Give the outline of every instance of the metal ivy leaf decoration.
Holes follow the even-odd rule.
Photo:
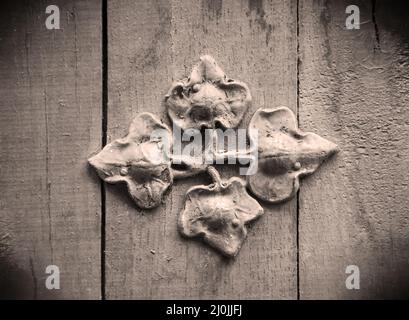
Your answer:
[[[143,113],[135,117],[130,126],[128,135],[107,145],[97,154],[91,157],[88,161],[96,170],[101,179],[109,183],[126,183],[130,195],[138,207],[148,209],[158,206],[162,203],[164,194],[172,186],[174,178],[184,178],[206,170],[213,179],[213,184],[207,186],[201,185],[190,188],[186,194],[184,208],[178,217],[178,230],[184,237],[201,239],[225,256],[234,257],[238,253],[247,234],[246,226],[265,212],[256,199],[271,203],[287,201],[294,196],[299,188],[299,178],[314,172],[322,162],[338,150],[335,144],[313,133],[305,133],[298,129],[296,118],[291,110],[285,107],[274,109],[258,109],[254,114],[248,126],[248,138],[251,146],[245,150],[216,150],[213,142],[204,145],[203,155],[193,158],[188,155],[175,153],[172,148],[173,144],[172,130],[150,113]],[[165,98],[165,104],[168,115],[173,124],[173,134],[178,130],[199,132],[201,128],[223,129],[232,130],[240,123],[251,102],[251,96],[247,84],[228,78],[211,56],[203,56],[193,69],[189,77],[174,83]],[[234,177],[224,182],[212,164],[231,157],[239,159],[252,158],[252,145],[258,146],[255,153],[258,164],[256,172],[248,175],[246,180]],[[176,168],[175,164],[183,164],[187,169],[181,170]],[[208,154],[216,156],[209,160]]]
[[[247,193],[244,180],[234,177],[226,181],[222,181],[218,172],[214,167],[208,167],[208,171],[213,180],[213,184],[206,186],[202,185],[193,187],[189,189],[186,195],[186,201],[183,211],[180,213],[178,223],[179,230],[185,237],[196,237],[200,238],[226,256],[235,256],[238,252],[247,234],[246,225],[257,218],[262,215],[264,211],[257,201]]]
[[[305,133],[298,129],[296,118],[292,111],[285,107],[273,109],[260,109],[256,111],[251,120],[249,126],[249,139],[255,139],[252,136],[253,129],[257,129],[258,133],[257,137],[259,150],[258,162],[258,170],[256,174],[247,176],[248,185],[253,194],[260,199],[272,203],[277,203],[285,201],[295,195],[299,188],[299,178],[313,173],[323,161],[337,151],[337,146],[333,143],[313,133]]]
[[[194,128],[199,129],[202,127],[213,128],[218,125],[224,128],[233,128],[237,127],[246,111],[251,101],[251,97],[250,92],[246,84],[226,77],[226,75],[211,56],[206,55],[200,58],[200,63],[193,68],[190,77],[181,80],[175,83],[171,88],[165,98],[168,114],[174,124],[184,130]]]
[[[173,181],[173,176],[170,167],[170,161],[168,157],[172,143],[172,137],[170,129],[159,121],[156,117],[149,113],[143,113],[135,117],[129,128],[129,132],[127,136],[123,138],[115,140],[104,147],[102,151],[88,160],[91,166],[95,168],[100,178],[109,183],[126,183],[130,195],[135,202],[139,207],[148,209],[160,205],[164,193],[171,185]]]

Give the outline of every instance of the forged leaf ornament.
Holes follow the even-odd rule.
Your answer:
[[[95,168],[100,178],[109,183],[116,183],[123,182],[127,184],[128,190],[132,198],[139,207],[144,208],[152,208],[157,206],[161,203],[164,192],[172,185],[173,178],[170,166],[169,154],[172,142],[172,134],[168,127],[163,124],[150,113],[143,113],[134,118],[129,128],[129,132],[127,136],[123,138],[115,140],[104,147],[99,153],[88,160],[91,165]]]
[[[244,134],[233,138],[234,144],[225,143],[226,131],[221,131],[220,127],[237,133],[234,129],[239,125],[251,102],[250,92],[246,84],[228,78],[212,57],[207,55],[201,57],[188,78],[176,82],[165,97],[167,112],[174,125],[173,132],[150,113],[143,113],[135,117],[130,126],[128,136],[109,143],[97,154],[88,160],[103,180],[109,183],[125,183],[134,202],[141,208],[152,208],[161,204],[164,195],[175,179],[185,178],[207,171],[213,179],[213,184],[196,186],[189,189],[186,195],[184,207],[178,218],[178,230],[184,236],[190,238],[200,238],[225,256],[234,257],[239,251],[247,235],[246,225],[263,214],[263,208],[252,196],[270,203],[284,202],[294,196],[299,188],[299,178],[314,172],[322,162],[337,151],[337,145],[313,133],[304,133],[298,128],[296,119],[292,111],[285,107],[273,109],[257,109],[248,126],[249,145]],[[230,163],[250,164],[245,172],[248,181],[235,177],[223,182],[213,164],[223,164],[226,160]],[[211,131],[203,140],[202,132]],[[238,141],[245,141],[240,146]]]
[[[241,82],[229,79],[211,56],[205,55],[200,58],[199,64],[194,67],[189,78],[184,79],[175,83],[171,88],[165,98],[165,102],[169,116],[174,124],[184,130],[193,128],[198,129],[203,127],[212,128],[219,124],[224,128],[233,128],[237,127],[246,111],[251,101],[251,96],[247,85]]]
[[[337,152],[337,145],[313,133],[305,133],[298,129],[296,119],[292,111],[284,106],[276,109],[258,109],[253,116],[249,125],[249,138],[254,139],[254,130],[258,131],[258,169],[256,174],[247,176],[248,185],[253,194],[258,198],[271,203],[276,203],[284,201],[294,196],[299,188],[299,178],[314,172],[326,158]]]
[[[201,185],[193,187],[188,190],[183,211],[179,215],[178,225],[180,233],[187,237],[198,237],[208,244],[213,247],[226,256],[232,257],[236,255],[240,249],[242,244],[246,237],[247,233],[246,225],[263,214],[263,209],[256,200],[251,197],[247,192],[245,187],[245,183],[241,178],[234,177],[225,182],[222,181],[218,173],[214,167],[208,167],[208,171],[212,176],[214,183],[208,186]]]

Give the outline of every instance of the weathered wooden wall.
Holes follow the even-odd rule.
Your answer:
[[[345,9],[350,1],[328,1],[300,1],[299,13],[300,73],[300,99],[299,118],[301,128],[315,131],[339,144],[341,152],[313,176],[305,180],[301,187],[299,212],[300,276],[300,298],[396,298],[409,296],[409,199],[408,195],[409,147],[408,140],[409,128],[409,6],[403,2],[379,1],[354,1],[359,6],[361,15],[361,28],[357,30],[345,30]],[[345,286],[345,268],[349,265],[356,265],[360,268],[361,290],[347,290]]]
[[[164,0],[160,1],[108,1],[108,80],[109,84],[108,127],[109,140],[126,134],[128,120],[141,111],[153,112],[166,120],[166,113],[162,101],[173,80],[187,76],[202,54],[212,54],[230,77],[245,81],[250,87],[255,101],[249,115],[260,106],[288,105],[296,111],[297,92],[296,51],[296,1],[190,1]],[[296,200],[283,205],[266,207],[266,214],[253,225],[239,256],[235,261],[228,261],[199,242],[181,238],[176,228],[177,216],[182,208],[185,194],[188,188],[194,184],[210,183],[203,177],[177,181],[167,197],[164,205],[154,210],[142,211],[135,208],[123,190],[113,186],[107,187],[106,227],[106,294],[108,298],[297,298]]]
[[[0,37],[0,142],[0,296],[6,298],[99,298],[101,289],[100,264],[100,186],[95,174],[87,166],[87,156],[101,146],[101,8],[100,1],[52,1],[61,9],[61,30],[47,30],[45,25],[47,1],[23,1],[1,2]],[[57,265],[61,273],[61,289],[52,291],[45,289],[46,265]]]
[[[267,299],[384,298],[409,296],[409,230],[408,193],[409,147],[406,139],[409,132],[409,10],[404,2],[372,1],[355,1],[361,10],[361,30],[345,30],[347,1],[277,0],[179,0],[133,1],[129,0],[78,1],[53,1],[61,10],[61,30],[47,30],[44,26],[46,1],[16,1],[0,4],[0,111],[0,297],[37,298],[98,298],[117,299],[211,298]],[[253,105],[241,126],[246,127],[252,112],[260,107],[287,106],[296,111],[301,129],[315,132],[337,143],[342,151],[302,183],[298,197],[283,205],[264,205],[265,215],[253,224],[236,260],[228,261],[200,242],[183,239],[176,230],[176,221],[187,189],[197,183],[210,183],[206,175],[176,182],[162,207],[150,211],[140,210],[131,201],[124,186],[102,185],[86,162],[88,156],[100,149],[102,143],[125,135],[131,118],[142,111],[152,112],[168,122],[162,100],[173,80],[185,77],[202,54],[212,54],[229,76],[247,82],[253,95]],[[61,290],[45,290],[45,266],[57,264],[61,271]],[[356,264],[361,270],[361,290],[346,290],[345,267]],[[238,172],[224,168],[221,173],[226,177]],[[104,17],[107,21],[106,35],[102,26]],[[108,126],[105,134],[103,116]]]

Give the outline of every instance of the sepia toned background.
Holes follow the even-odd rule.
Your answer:
[[[49,299],[383,299],[409,297],[409,7],[404,1],[270,0],[143,0],[1,1],[0,9],[0,298]],[[177,216],[183,206],[184,195],[191,186],[211,182],[206,175],[176,182],[162,206],[152,210],[140,210],[131,201],[124,186],[104,185],[87,165],[87,158],[108,142],[125,135],[131,118],[143,111],[151,112],[168,122],[162,100],[173,81],[185,77],[202,54],[211,54],[230,77],[247,82],[253,97],[253,104],[240,127],[245,128],[253,112],[260,107],[288,106],[295,112],[302,130],[315,132],[339,145],[341,151],[327,162],[313,175],[303,180],[297,198],[280,205],[263,204],[266,213],[249,228],[248,236],[238,256],[231,261],[199,242],[181,238],[176,228]],[[58,5],[61,15],[61,30],[47,30],[45,8],[51,4]],[[61,273],[61,290],[46,290],[47,265],[58,265]],[[351,4],[360,7],[360,30],[345,29],[346,7]],[[357,265],[360,271],[360,290],[348,290],[345,285],[347,265]],[[220,172],[225,178],[238,173],[238,168],[224,166]]]

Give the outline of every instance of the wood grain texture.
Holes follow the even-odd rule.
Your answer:
[[[297,85],[296,1],[238,1],[234,0],[182,1],[108,1],[108,79],[109,83],[108,124],[108,141],[126,134],[128,123],[138,113],[144,111],[154,112],[168,122],[162,102],[165,94],[174,80],[187,76],[202,54],[211,54],[230,77],[244,81],[249,85],[253,98],[253,105],[242,125],[246,127],[250,116],[258,107],[275,107],[283,104],[296,111]],[[265,215],[254,223],[242,248],[235,261],[228,261],[207,246],[197,241],[182,239],[177,230],[177,215],[182,209],[185,192],[193,185],[211,182],[207,176],[176,182],[162,206],[150,211],[138,210],[130,200],[125,189],[118,186],[107,186],[106,205],[106,295],[108,299],[127,298],[151,299],[238,298],[297,298],[296,200],[279,206],[265,206]],[[234,170],[222,168],[222,176],[232,175]]]
[[[300,235],[300,298],[342,299],[369,298],[401,298],[409,296],[409,229],[408,194],[409,146],[407,139],[409,132],[409,67],[408,8],[403,3],[387,1],[354,1],[361,11],[361,28],[357,30],[345,30],[345,9],[350,1],[300,1],[299,13],[300,37],[300,105],[299,116],[301,129],[314,131],[339,144],[341,152],[311,177],[302,182],[300,194]],[[360,269],[360,290],[347,290],[345,286],[345,268],[349,265],[357,265]]]
[[[86,160],[90,153],[99,149],[101,140],[101,1],[53,1],[61,10],[61,30],[47,30],[45,24],[47,3],[43,1],[2,1],[0,7],[0,97],[0,146],[0,297],[7,298],[41,299],[46,298],[100,298],[100,186],[95,174],[87,166]],[[46,290],[46,266],[53,264],[60,268],[60,290]]]

